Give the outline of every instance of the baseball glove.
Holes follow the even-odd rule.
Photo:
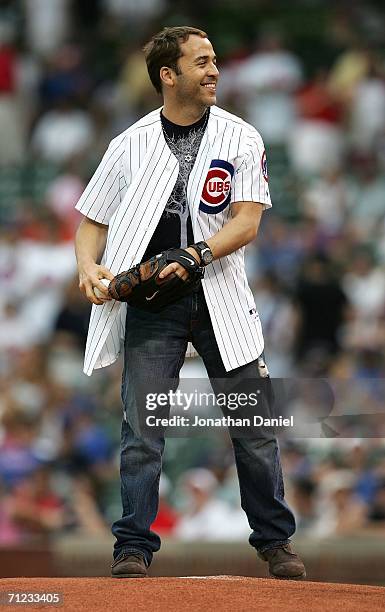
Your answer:
[[[173,248],[157,255],[142,263],[138,264],[126,271],[119,273],[110,283],[108,289],[110,295],[113,299],[127,303],[132,306],[151,312],[159,312],[172,303],[191,292],[203,276],[204,270],[190,253],[183,249]],[[159,278],[160,273],[168,264],[178,261],[189,273],[187,280],[183,280],[173,272],[164,279]]]

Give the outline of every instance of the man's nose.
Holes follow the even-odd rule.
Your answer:
[[[218,77],[219,75],[219,71],[216,65],[217,64],[211,63],[209,67],[209,75],[212,76]]]

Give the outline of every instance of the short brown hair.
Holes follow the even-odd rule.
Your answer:
[[[177,64],[178,60],[182,55],[180,44],[186,42],[190,35],[196,35],[202,38],[207,38],[207,34],[203,31],[196,28],[184,26],[178,27],[166,27],[160,32],[153,36],[143,49],[145,56],[149,77],[154,87],[158,93],[162,92],[160,73],[160,69],[165,66],[174,70],[176,74],[180,74],[178,65]]]

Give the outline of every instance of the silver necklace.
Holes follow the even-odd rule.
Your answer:
[[[175,150],[180,158],[183,158],[186,163],[191,163],[193,160],[192,150],[194,145],[194,139],[190,139],[190,143],[188,143],[186,147],[186,139],[181,138],[182,146],[182,150],[177,144],[177,140],[170,137],[167,133],[165,129],[162,120],[161,122],[162,128],[165,139],[168,145],[172,151]],[[209,113],[206,109],[206,115],[205,120],[202,126],[197,129],[193,131],[194,135],[199,136],[205,132],[208,123]],[[189,148],[186,152],[185,148]]]

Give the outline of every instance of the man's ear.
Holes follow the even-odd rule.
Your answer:
[[[160,70],[160,77],[161,81],[165,86],[169,87],[173,87],[175,83],[175,79],[176,77],[175,73],[171,68],[163,66]]]

